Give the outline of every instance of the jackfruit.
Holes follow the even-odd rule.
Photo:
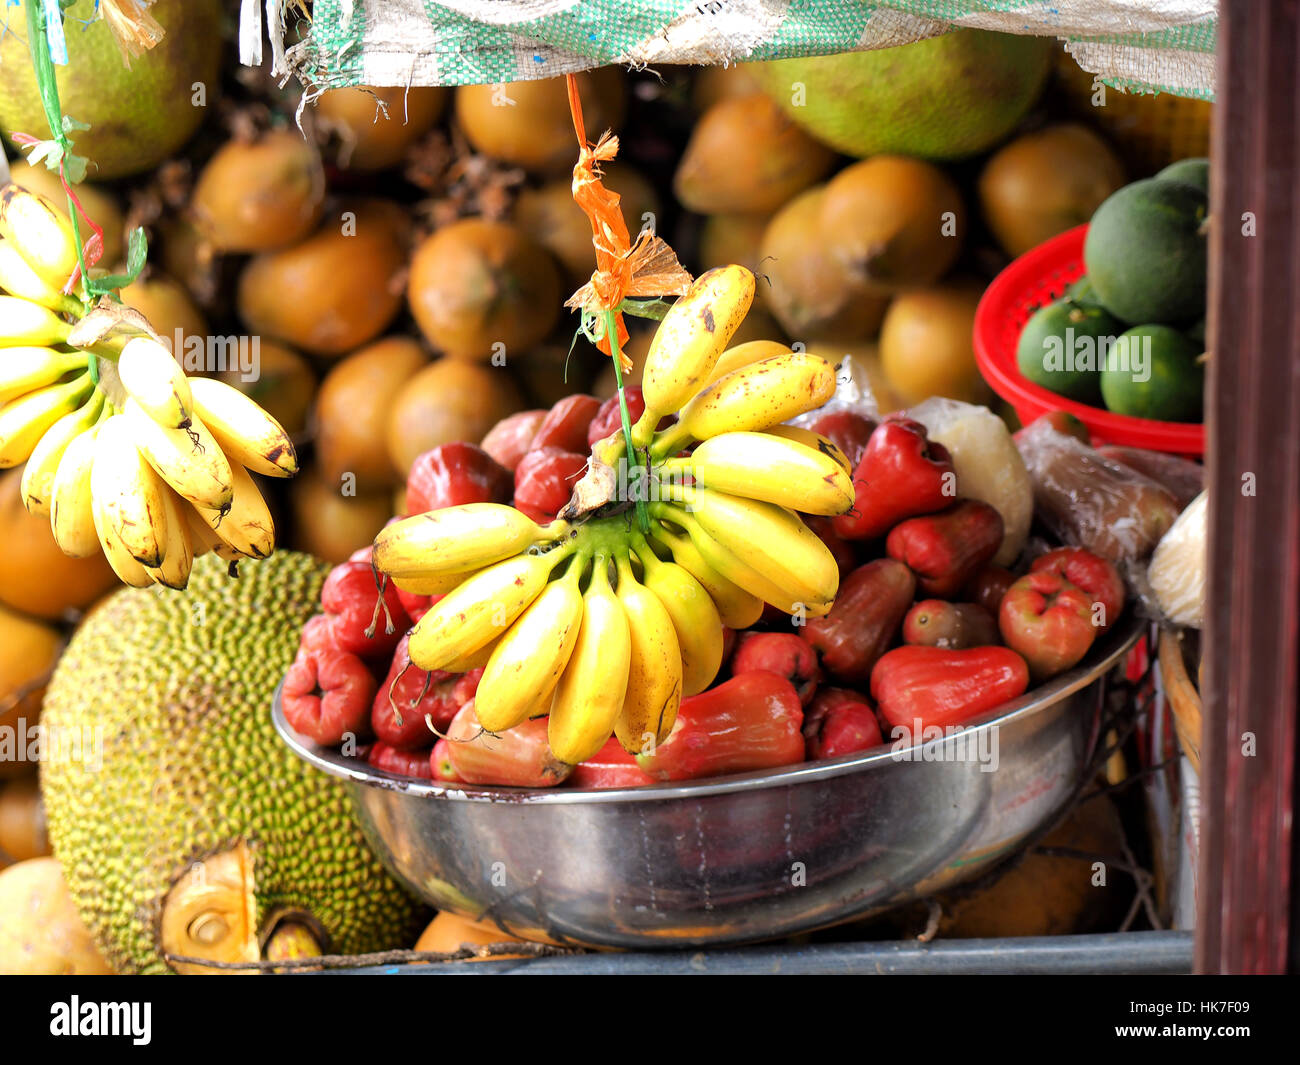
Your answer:
[[[197,560],[187,592],[124,588],[87,619],[74,635],[49,686],[43,723],[47,728],[42,784],[52,842],[77,908],[109,963],[123,972],[203,971],[201,966],[167,960],[166,954],[220,961],[255,962],[279,923],[291,919],[314,929],[325,951],[349,953],[408,946],[428,916],[389,875],[367,847],[342,784],[299,760],[277,737],[271,721],[272,694],[293,659],[302,625],[314,613],[328,566],[306,554],[279,552],[263,562],[242,563],[236,580],[212,554]]]

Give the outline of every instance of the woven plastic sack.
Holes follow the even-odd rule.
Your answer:
[[[963,27],[1060,38],[1079,65],[1115,88],[1213,99],[1217,0],[717,0],[389,0],[314,0],[309,24],[293,0],[242,0],[240,50],[243,63],[261,63],[264,8],[276,75],[295,75],[314,90],[350,85],[458,85],[532,80],[612,64],[640,67],[677,63],[712,65],[893,47]]]

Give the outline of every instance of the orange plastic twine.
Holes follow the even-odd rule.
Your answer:
[[[621,371],[631,370],[633,364],[622,350],[629,336],[623,316],[626,298],[653,298],[684,294],[693,277],[681,266],[671,246],[648,230],[642,230],[633,245],[621,211],[620,196],[603,186],[600,164],[614,159],[619,147],[617,136],[606,130],[593,147],[587,141],[576,77],[571,74],[566,76],[570,108],[579,147],[579,157],[573,171],[572,192],[574,201],[587,216],[592,226],[596,266],[590,280],[566,301],[565,307],[580,310],[588,321],[598,323],[597,348],[612,357],[617,353]]]

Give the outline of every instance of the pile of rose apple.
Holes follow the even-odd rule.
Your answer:
[[[1079,662],[1124,610],[1124,586],[1113,564],[1083,548],[1058,548],[1034,558],[1020,576],[992,561],[1003,541],[1003,519],[994,505],[962,497],[950,454],[916,421],[896,415],[877,422],[850,409],[815,417],[808,427],[833,441],[854,465],[854,511],[836,518],[805,517],[840,564],[841,586],[833,607],[825,617],[791,617],[770,607],[751,629],[727,633],[724,665],[712,688],[683,700],[671,735],[652,750],[628,754],[613,737],[593,759],[571,767],[549,752],[545,718],[531,720],[498,735],[482,731],[473,712],[480,669],[460,674],[420,670],[408,658],[406,633],[436,600],[388,586],[379,599],[367,549],[334,570],[322,591],[322,614],[309,621],[284,687],[283,706],[291,727],[321,745],[338,746],[382,770],[411,777],[482,785],[612,787],[767,769],[867,750],[892,740],[906,745],[980,716]],[[410,470],[406,498],[408,515],[478,502],[509,503],[539,522],[551,521],[569,501],[593,444],[620,428],[618,402],[579,395],[504,419],[480,443],[445,444],[421,455]],[[644,410],[639,388],[626,392],[632,420]]]

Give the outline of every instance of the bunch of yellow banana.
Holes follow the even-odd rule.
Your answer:
[[[754,296],[754,277],[747,269],[734,265],[703,274],[665,316],[648,354],[642,380],[647,409],[631,431],[637,469],[649,468],[646,532],[627,500],[594,495],[595,503],[565,508],[574,517],[541,525],[507,505],[471,504],[409,517],[386,527],[374,541],[374,563],[405,591],[443,596],[410,632],[409,651],[414,664],[426,670],[484,668],[474,704],[479,722],[496,733],[545,715],[552,753],[571,764],[593,756],[613,734],[627,750],[641,753],[669,736],[682,697],[706,690],[721,667],[724,625],[742,629],[757,621],[766,602],[797,616],[826,614],[838,588],[838,567],[826,545],[803,523],[799,513],[839,515],[854,505],[849,461],[828,439],[781,423],[823,404],[835,390],[835,372],[824,360],[764,341],[726,349]],[[595,458],[606,464],[624,456],[622,432],[596,444]],[[677,412],[677,422],[657,433],[661,417]]]
[[[232,562],[241,556],[263,558],[275,548],[272,518],[249,471],[279,478],[297,473],[295,448],[278,423],[242,392],[214,379],[188,378],[168,348],[151,335],[134,335],[80,351],[70,343],[74,323],[87,309],[62,290],[80,263],[70,224],[45,198],[10,184],[0,190],[0,347],[0,469],[25,463],[20,491],[28,511],[49,516],[54,538],[64,552],[80,558],[101,550],[120,579],[130,585],[186,586],[193,558],[211,549]]]

